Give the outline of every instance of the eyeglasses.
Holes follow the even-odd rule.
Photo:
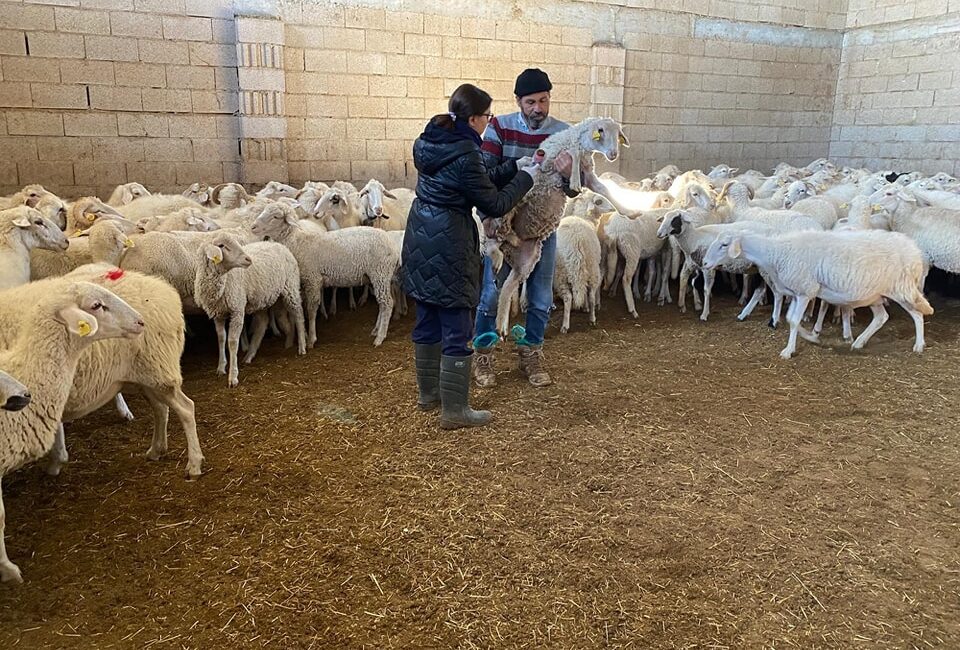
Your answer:
[[[479,115],[482,116],[487,117],[488,120],[491,120],[496,116],[492,113],[483,113]]]

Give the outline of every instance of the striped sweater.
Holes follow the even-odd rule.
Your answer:
[[[516,160],[525,156],[533,156],[540,144],[549,136],[569,128],[569,124],[548,116],[538,130],[531,130],[520,111],[510,114],[494,117],[488,125],[483,134],[482,150],[487,167],[501,164],[509,160]]]

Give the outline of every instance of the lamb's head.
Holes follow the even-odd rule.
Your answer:
[[[720,236],[709,245],[703,259],[703,268],[708,269],[713,269],[725,262],[739,258],[742,252],[740,236],[729,233],[725,233]]]
[[[914,181],[907,185],[907,189],[917,189],[925,191],[942,191],[945,189],[944,185],[936,181],[932,178],[927,178]]]
[[[131,182],[120,185],[116,188],[111,196],[109,203],[116,206],[121,206],[126,205],[138,198],[152,194],[141,184],[136,182]]]
[[[805,168],[808,172],[813,173],[826,169],[833,170],[835,169],[835,165],[825,158],[820,158],[808,164]]]
[[[897,186],[893,184],[888,184],[870,195],[869,202],[873,212],[879,212],[883,210],[891,214],[893,214],[901,205],[909,203],[916,204],[917,200],[909,191]]]
[[[815,195],[815,186],[810,182],[806,180],[799,180],[791,182],[787,187],[786,195],[784,199],[783,207],[790,210],[797,202]]]
[[[956,183],[957,179],[953,177],[949,174],[945,172],[940,172],[929,179],[944,186],[949,185]]]
[[[684,208],[693,206],[697,206],[704,209],[711,210],[716,208],[714,197],[709,190],[699,183],[693,182],[687,185],[682,196],[678,199],[678,207]]]
[[[47,190],[41,184],[31,184],[25,186],[13,196],[18,202],[29,207],[36,207],[37,203],[45,196],[57,196]]]
[[[621,125],[611,118],[588,118],[576,126],[580,133],[578,144],[583,152],[599,152],[609,161],[613,162],[619,157],[620,146],[629,147],[629,143],[622,130]]]
[[[189,198],[203,205],[207,205],[210,200],[211,194],[211,187],[205,183],[197,182],[190,185],[187,189],[182,192],[182,196]]]
[[[31,402],[31,396],[26,386],[25,386],[7,373],[0,371],[0,409],[8,411],[19,411],[26,407]]]
[[[146,327],[140,314],[114,293],[99,285],[89,282],[76,282],[65,285],[61,285],[38,300],[34,307],[35,316],[40,320],[51,318],[64,326],[70,335],[90,342],[110,338],[135,338],[141,335]]]
[[[213,187],[210,193],[210,203],[214,205],[218,205],[226,209],[234,209],[245,205],[252,200],[244,188],[240,183],[230,183],[223,183]]]
[[[84,234],[89,235],[91,252],[95,251],[98,258],[93,261],[104,261],[118,265],[124,252],[135,245],[132,239],[123,230],[117,222],[110,220],[101,220],[96,223]]]
[[[902,186],[906,186],[915,181],[920,180],[924,175],[920,172],[916,171],[900,175],[894,182],[898,185]]]
[[[203,245],[200,253],[202,262],[222,273],[238,268],[249,268],[253,262],[249,255],[244,251],[242,245],[236,237],[228,233],[219,233],[208,243]]]
[[[651,184],[651,189],[662,191],[666,191],[670,189],[671,185],[676,178],[668,174],[658,173],[653,177]]]
[[[67,249],[69,244],[66,236],[55,223],[45,217],[36,209],[23,205],[0,212],[0,233],[13,229],[16,229],[22,240],[30,246],[53,251],[63,251]]]
[[[257,197],[270,199],[274,200],[281,197],[295,198],[300,190],[284,183],[277,181],[269,181],[256,195]]]
[[[284,203],[276,202],[266,206],[252,224],[251,231],[257,238],[267,241],[285,241],[295,229],[299,229],[298,217],[292,208]]]
[[[299,192],[296,199],[307,215],[312,215],[315,211],[318,203],[324,194],[329,188],[326,184],[308,182]]]
[[[58,197],[52,194],[48,194],[40,198],[35,207],[38,210],[46,217],[55,223],[60,230],[65,230],[67,225],[67,211],[68,207],[67,203]]]
[[[389,216],[384,213],[383,206],[383,201],[384,197],[396,200],[396,196],[391,193],[376,179],[371,179],[360,191],[358,194],[360,200],[361,216],[361,225],[372,225],[379,218],[389,219]]]
[[[686,227],[689,227],[694,221],[693,216],[688,212],[684,210],[671,210],[661,217],[658,229],[657,234],[660,239],[665,239],[670,236],[680,235]]]
[[[326,191],[317,203],[315,208],[314,215],[318,220],[324,220],[328,217],[332,217],[337,223],[340,223],[348,218],[353,210],[359,208],[354,204],[358,199],[358,195],[337,187],[333,187]]]
[[[715,166],[708,174],[708,177],[715,180],[723,180],[732,178],[739,170],[739,168],[732,168],[724,164]]]

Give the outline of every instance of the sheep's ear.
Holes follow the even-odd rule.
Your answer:
[[[739,239],[733,238],[728,247],[728,254],[730,258],[734,259],[738,258],[742,254],[742,250],[741,245]]]
[[[125,205],[129,203],[134,199],[132,191],[128,187],[124,187],[121,196],[121,202]]]
[[[199,194],[197,198],[197,201],[202,204],[206,204],[210,199],[210,194],[209,189]]]
[[[11,222],[16,226],[20,228],[26,228],[30,227],[31,223],[29,219],[25,217],[21,217]]]
[[[391,199],[396,200],[397,197],[389,191],[384,189],[383,194],[384,196]]]
[[[621,146],[629,148],[630,144],[623,131],[621,127],[618,131],[618,141]]]
[[[291,211],[285,211],[284,216],[284,221],[289,224],[294,225],[298,222],[295,212]]]
[[[185,219],[187,224],[193,226],[199,225],[203,222],[202,221],[196,217],[190,216]]]
[[[369,192],[369,188],[365,187],[359,191],[358,196],[361,197],[366,196]]]
[[[97,319],[92,315],[82,309],[74,304],[63,308],[57,313],[57,317],[66,327],[69,332],[75,336],[84,337],[90,336],[96,333],[99,327]]]
[[[218,247],[211,244],[204,245],[204,253],[208,260],[209,260],[215,264],[220,264],[223,260],[221,251]]]

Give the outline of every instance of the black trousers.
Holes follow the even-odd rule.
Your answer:
[[[469,344],[473,337],[475,309],[466,308],[445,308],[416,300],[416,324],[412,334],[412,339],[415,343],[430,345],[442,342],[442,355],[464,357],[473,354]]]

